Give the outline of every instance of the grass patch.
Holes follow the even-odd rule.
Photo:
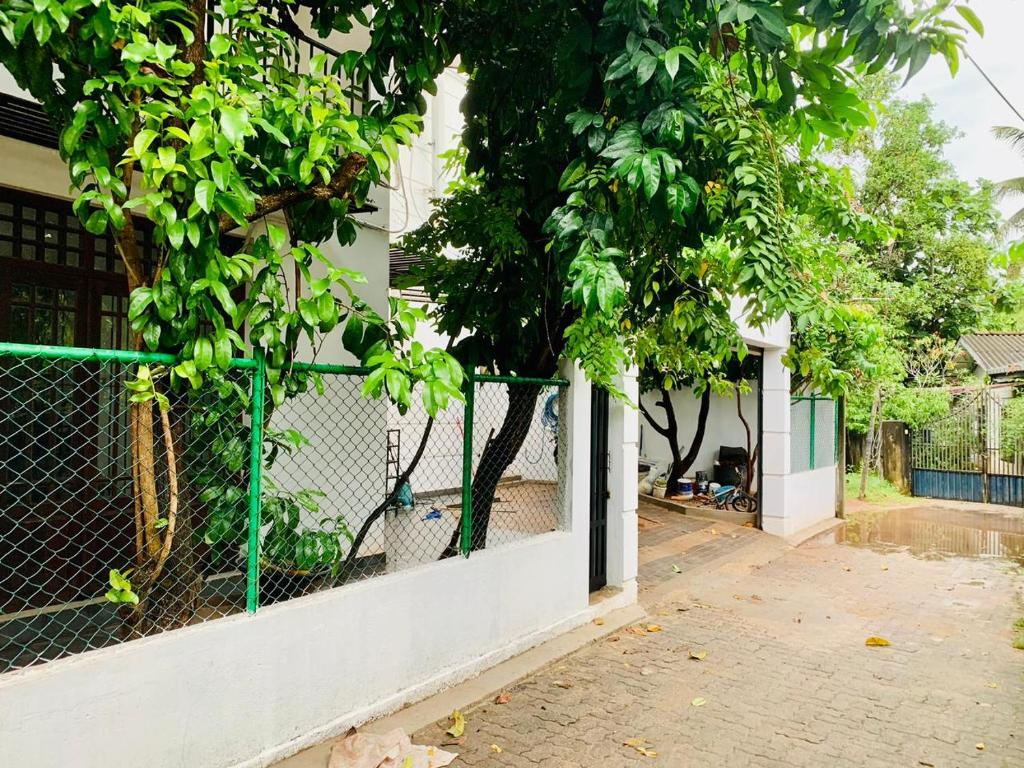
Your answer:
[[[866,491],[866,501],[876,503],[890,501],[902,501],[909,497],[901,493],[893,484],[876,474],[872,473],[868,476]],[[846,473],[845,480],[845,493],[848,500],[858,499],[860,485],[860,473]]]

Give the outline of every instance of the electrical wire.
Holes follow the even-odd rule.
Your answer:
[[[1019,119],[1024,123],[1024,115],[1020,112],[971,55],[964,49],[965,56],[979,72],[988,84]]]

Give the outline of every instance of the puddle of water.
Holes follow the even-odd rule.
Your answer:
[[[837,536],[838,542],[852,546],[865,547],[884,552],[900,550],[925,559],[944,559],[950,557],[982,557],[1001,558],[1024,566],[1024,514],[1008,514],[942,507],[919,507],[902,509],[864,510],[851,514]]]

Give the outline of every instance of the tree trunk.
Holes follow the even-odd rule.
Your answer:
[[[137,540],[143,542],[143,550],[137,553],[138,568],[131,578],[140,600],[127,618],[131,636],[138,636],[186,625],[191,622],[196,613],[203,582],[201,563],[195,548],[196,509],[183,466],[187,448],[188,401],[169,392],[170,412],[160,414],[158,438],[153,418],[154,402],[133,404],[133,416],[138,437],[133,449],[134,474],[141,481],[136,489],[136,497],[142,512],[141,517],[142,530],[137,532]],[[158,520],[166,522],[162,527],[156,525]]]
[[[666,412],[666,426],[662,427],[641,403],[640,410],[652,428],[668,441],[672,459],[667,482],[667,488],[672,489],[674,485],[693,465],[703,444],[710,407],[711,389],[708,385],[702,393],[694,435],[686,455],[682,455],[678,424],[669,391],[660,389],[662,399],[656,404]]]
[[[702,446],[706,430],[711,398],[711,387],[707,385],[702,393],[695,431],[688,451],[685,456],[679,457],[680,451],[678,447],[673,447],[673,466],[669,474],[667,488],[671,489],[675,488],[677,483],[694,464]],[[665,399],[668,404],[667,411],[672,410],[670,421],[675,427],[676,437],[670,441],[674,446],[678,446],[678,429],[671,400],[665,392]]]
[[[875,425],[880,405],[881,393],[880,387],[876,387],[873,398],[864,453],[861,464],[861,471],[860,486],[858,495],[858,499],[862,500],[866,499],[867,482],[873,456],[875,437]]]
[[[498,483],[505,472],[517,456],[528,434],[541,388],[535,385],[509,385],[508,390],[508,407],[499,432],[487,441],[472,482],[471,522],[472,526],[471,551],[483,550],[486,545],[491,512]],[[461,524],[461,515],[459,524],[453,532],[449,543],[441,555],[442,559],[454,556],[460,552]]]
[[[752,434],[750,426],[742,411],[741,392],[739,386],[735,386],[735,393],[737,414],[745,430],[746,438],[746,447],[747,457],[743,482],[743,489],[745,493],[750,494],[753,480],[754,472],[760,449],[760,439],[755,447],[752,444]]]

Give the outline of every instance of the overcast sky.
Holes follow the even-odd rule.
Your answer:
[[[961,177],[968,180],[980,178],[999,180],[1012,176],[1024,175],[1024,158],[996,140],[990,132],[993,125],[1023,125],[1020,121],[986,82],[970,62],[963,60],[956,78],[951,77],[945,61],[936,56],[905,87],[900,94],[907,99],[914,99],[926,94],[936,105],[935,114],[940,119],[959,128],[965,134],[950,145],[946,155],[956,166]],[[985,35],[980,38],[971,31],[967,45],[967,50],[1020,112],[1024,113],[1024,0],[973,0],[970,5],[984,23]],[[1002,202],[1004,215],[1020,208],[1023,202],[1019,198]]]

